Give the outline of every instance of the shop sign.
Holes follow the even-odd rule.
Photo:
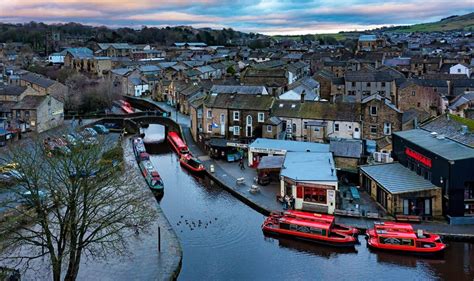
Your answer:
[[[405,150],[405,154],[411,158],[424,165],[430,168],[432,167],[432,160],[429,158],[407,147]]]
[[[226,146],[227,145],[229,147],[234,147],[247,149],[248,147],[248,145],[247,144],[237,143],[231,142],[227,142]]]
[[[251,152],[259,153],[276,154],[283,154],[287,152],[284,150],[279,150],[263,148],[250,148]]]

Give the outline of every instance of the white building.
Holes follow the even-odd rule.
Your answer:
[[[311,211],[323,213],[333,214],[336,206],[336,193],[338,189],[338,183],[334,160],[331,152],[287,152],[285,158],[284,163],[280,175],[281,181],[280,194],[283,198],[286,195],[295,197],[295,209]]]
[[[471,74],[472,73],[470,68],[467,66],[463,64],[457,64],[451,67],[450,68],[450,74],[463,74],[470,78]]]

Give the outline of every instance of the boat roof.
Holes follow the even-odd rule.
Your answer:
[[[169,132],[168,135],[173,141],[177,147],[181,149],[182,148],[187,148],[186,144],[184,142],[179,135],[175,132]]]
[[[413,232],[403,232],[390,230],[382,229],[377,229],[376,232],[378,236],[389,237],[399,238],[416,239],[417,237],[415,233]]]
[[[319,220],[324,221],[328,223],[332,223],[335,219],[334,216],[323,214],[306,212],[302,211],[289,210],[283,213],[286,215],[286,214],[290,215],[297,216],[301,218],[306,218],[314,220]]]
[[[413,228],[411,224],[406,223],[402,223],[394,222],[386,221],[388,222],[375,222],[374,225],[376,229],[388,229],[397,230],[412,231],[413,233]]]
[[[284,217],[280,219],[280,222],[291,224],[308,227],[323,229],[329,230],[331,225],[325,222],[315,221],[304,220],[296,218],[292,218]]]

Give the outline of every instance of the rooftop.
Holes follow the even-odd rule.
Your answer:
[[[445,137],[441,139],[436,137],[432,137],[431,132],[425,130],[419,129],[415,129],[411,130],[403,131],[392,133],[395,135],[405,139],[439,156],[448,160],[458,160],[470,158],[474,158],[474,149]]]
[[[361,166],[360,169],[371,178],[381,185],[386,190],[392,194],[396,194],[429,190],[439,188],[431,183],[431,182],[418,175],[404,166],[397,162],[395,163],[381,164],[377,165]]]
[[[329,145],[327,144],[316,143],[295,141],[281,140],[259,138],[252,142],[249,146],[249,148],[279,150],[291,152],[329,152]]]
[[[328,152],[321,152],[317,153],[311,152],[288,152],[286,154],[284,163],[280,175],[286,177],[299,181],[337,181],[335,166],[332,153]]]

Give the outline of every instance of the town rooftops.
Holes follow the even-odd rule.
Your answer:
[[[456,110],[461,106],[465,105],[467,103],[473,103],[474,101],[474,91],[468,91],[464,93],[464,94],[457,97],[453,100],[451,105],[449,107],[450,110]]]
[[[80,47],[76,48],[68,48],[64,50],[61,54],[63,54],[63,52],[65,52],[65,54],[69,53],[75,58],[84,58],[91,57],[93,56],[93,52],[91,49],[84,47]]]
[[[373,100],[385,101],[383,102],[389,107],[395,111],[399,113],[403,113],[392,103],[391,103],[389,99],[383,97],[378,94],[374,94],[365,98],[360,102],[363,104],[364,104]]]
[[[173,46],[179,47],[183,47],[187,46],[192,47],[205,47],[208,45],[202,42],[177,42],[173,44],[175,45]]]
[[[330,142],[330,150],[333,154],[336,157],[355,158],[359,158],[362,156],[363,150],[363,145],[362,140],[354,139],[331,139]]]
[[[337,182],[336,171],[332,153],[328,152],[321,152],[317,153],[311,152],[288,152],[286,154],[282,169],[281,170],[280,175],[297,181],[330,181]]]
[[[411,130],[395,132],[392,134],[400,137],[433,153],[445,159],[450,160],[458,160],[470,158],[474,158],[474,149],[445,137],[435,137],[428,131],[420,129],[414,129]]]
[[[474,148],[474,131],[470,130],[468,125],[471,120],[451,115],[444,114],[437,117],[422,125],[421,128],[428,131],[433,132],[444,135],[449,138],[456,141],[471,147]],[[463,129],[463,125],[466,126]],[[465,130],[467,126],[467,132]]]
[[[13,105],[13,109],[35,109],[48,97],[46,96],[25,96],[23,99],[14,106]]]
[[[52,80],[38,74],[34,74],[30,72],[27,73],[20,76],[22,77],[20,79],[30,83],[33,84],[38,85],[44,88],[47,88],[55,84],[55,81]]]
[[[379,71],[363,70],[361,71],[349,71],[345,73],[345,78],[346,82],[390,82],[396,79],[387,71]]]
[[[4,86],[0,86],[0,96],[18,96],[22,94],[27,88],[27,87],[12,85],[2,85]]]
[[[229,85],[213,85],[211,89],[210,90],[211,94],[247,94],[255,95],[259,94],[264,95],[268,95],[268,93],[265,88],[264,86],[251,86]]]
[[[274,99],[272,96],[266,95],[258,95],[236,94],[219,94],[217,95],[208,95],[205,103],[206,107],[211,108],[221,108],[241,110],[255,110],[268,111],[272,106]]]
[[[382,164],[365,166],[361,166],[360,169],[367,175],[375,181],[386,190],[392,194],[396,194],[429,190],[440,188],[434,185],[429,181],[418,175],[414,172],[405,167],[396,161],[395,163]]]
[[[375,35],[360,35],[359,37],[359,41],[375,41],[377,40],[377,36]]]
[[[329,152],[329,145],[327,144],[307,142],[294,141],[269,139],[262,138],[258,138],[249,145],[249,149],[265,149],[282,151],[289,152]]]
[[[280,117],[298,118],[309,119],[331,120],[348,121],[352,121],[356,122],[360,116],[360,105],[356,103],[335,103],[323,102],[307,101],[303,103],[299,101],[294,101],[276,100],[272,108],[272,115]]]

